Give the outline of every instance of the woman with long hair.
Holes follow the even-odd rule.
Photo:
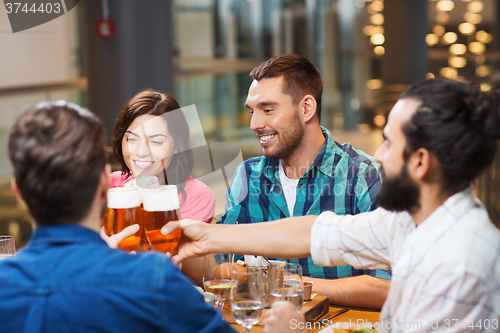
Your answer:
[[[158,180],[158,185],[177,185],[179,198],[181,218],[195,219],[210,222],[213,216],[215,207],[215,199],[210,189],[202,182],[192,177],[191,173],[193,168],[193,155],[190,145],[190,133],[187,121],[178,103],[172,96],[149,89],[138,93],[126,104],[119,116],[114,128],[112,148],[114,158],[121,164],[121,171],[115,171],[110,175],[111,187],[136,186],[147,187]]]

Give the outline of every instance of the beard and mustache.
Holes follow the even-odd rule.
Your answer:
[[[406,160],[400,172],[400,173],[394,176],[386,176],[382,167],[381,170],[383,180],[381,189],[377,195],[376,201],[379,206],[389,211],[398,212],[406,211],[410,212],[418,210],[420,207],[419,200],[420,194],[420,190],[418,186],[410,177],[407,170]]]

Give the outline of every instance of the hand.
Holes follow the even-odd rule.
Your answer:
[[[287,333],[289,332],[296,333],[309,332],[304,328],[306,327],[305,318],[303,314],[297,312],[295,306],[291,302],[283,301],[278,301],[273,303],[270,309],[266,313],[263,323],[262,333]]]
[[[202,256],[216,251],[210,248],[208,238],[210,229],[214,227],[204,222],[186,219],[179,221],[172,221],[166,224],[161,230],[162,234],[168,234],[178,230],[182,230],[182,234],[180,242],[178,246],[177,253],[171,258],[174,262],[178,263],[187,258]]]
[[[125,229],[118,233],[112,236],[108,236],[105,232],[104,227],[101,227],[100,231],[100,235],[103,240],[107,243],[110,248],[117,248],[119,243],[126,238],[132,236],[136,233],[137,233],[140,228],[139,224],[135,224],[125,228]]]

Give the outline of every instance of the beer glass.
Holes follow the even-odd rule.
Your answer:
[[[215,303],[216,307],[222,309],[223,305],[229,298],[231,288],[234,288],[234,284],[231,283],[231,278],[233,270],[235,266],[233,261],[235,257],[231,254],[213,253],[205,256],[203,282],[205,291],[218,295],[218,298]]]
[[[141,207],[140,194],[137,188],[113,188],[108,190],[107,195],[107,203],[108,209],[106,214],[103,219],[103,225],[107,235],[111,236],[120,232],[127,227],[137,223],[140,227],[139,231],[132,236],[125,238],[118,246],[118,248],[128,251],[135,251],[141,240],[142,224],[142,211]]]
[[[14,237],[13,237],[9,235],[5,236],[0,236],[0,260],[5,259],[9,257],[14,256],[16,251],[15,248],[15,242]]]
[[[144,217],[143,219],[145,234],[151,248],[157,251],[173,254],[176,249],[181,237],[181,231],[179,230],[167,235],[161,234],[161,228],[171,221],[178,221],[179,219],[177,211],[180,207],[178,198],[177,189],[175,185],[160,186],[160,189],[143,190],[143,197]]]

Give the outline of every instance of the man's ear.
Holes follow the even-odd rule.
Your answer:
[[[24,201],[24,200],[21,193],[16,181],[14,177],[12,177],[11,180],[11,189],[16,196],[17,197],[20,199]]]
[[[103,169],[101,173],[100,180],[99,179],[100,197],[102,198],[106,197],[107,193],[108,188],[109,190],[110,185],[110,181],[109,176],[111,173],[111,168],[110,164],[106,164]]]
[[[315,99],[312,95],[305,95],[299,104],[301,112],[301,115],[304,122],[305,123],[312,119],[316,114],[317,108],[317,103]]]
[[[420,148],[413,152],[410,156],[407,163],[408,171],[411,177],[416,180],[423,180],[429,177],[432,172],[433,168],[432,167],[434,162],[433,159],[433,154],[428,150],[424,148]]]

